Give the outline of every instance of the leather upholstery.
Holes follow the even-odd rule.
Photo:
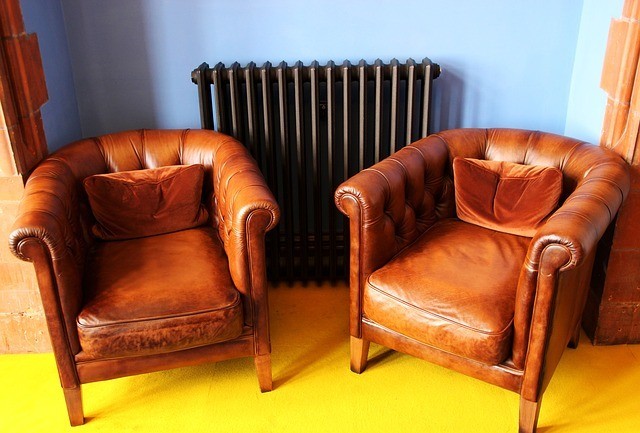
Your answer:
[[[350,219],[350,331],[353,338],[379,342],[520,392],[523,400],[538,402],[569,340],[576,335],[583,309],[596,245],[618,210],[629,189],[628,167],[617,155],[605,149],[555,134],[511,129],[457,129],[432,135],[408,146],[344,182],[335,193],[336,206]],[[472,234],[466,225],[453,223],[456,213],[452,164],[456,157],[558,168],[562,173],[562,193],[559,206],[530,238],[509,238],[505,234],[483,237],[480,230]],[[479,330],[496,332],[512,319],[514,324],[499,338],[490,339]],[[486,294],[486,305],[479,302],[480,296],[468,298],[470,293]],[[454,244],[438,241],[447,235],[457,240]],[[364,342],[354,347],[369,347]],[[356,354],[355,366],[361,362]]]
[[[44,160],[29,176],[10,238],[10,248],[18,257],[34,263],[51,338],[72,424],[82,423],[82,417],[78,415],[78,392],[81,382],[77,362],[91,358],[91,377],[108,378],[228,357],[249,356],[268,356],[270,349],[264,234],[278,223],[279,209],[256,164],[244,146],[230,137],[207,130],[140,130],[130,131],[81,140],[66,146]],[[90,235],[94,220],[81,182],[91,175],[200,163],[204,168],[202,201],[209,213],[208,229],[195,229],[176,234],[104,244]],[[214,343],[212,350],[186,351],[181,349]],[[268,367],[268,389],[271,381],[268,360],[255,364]],[[150,359],[148,366],[141,360],[145,355]]]
[[[390,262],[370,275],[363,291],[363,316],[390,329],[429,345],[438,347],[449,352],[493,365],[503,362],[510,354],[517,280],[530,239],[487,229],[454,219],[445,219],[438,222],[412,245],[393,258]]]
[[[79,360],[110,358],[167,352],[210,344],[235,338],[241,334],[243,326],[243,315],[240,297],[231,280],[224,251],[212,228],[197,228],[168,234],[123,241],[97,243],[89,256],[85,281],[85,293],[84,306],[77,318],[78,333],[82,350],[75,358]]]

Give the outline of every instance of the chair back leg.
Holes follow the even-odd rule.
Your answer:
[[[569,348],[576,349],[578,346],[580,337],[581,327],[581,323],[579,322],[576,326],[576,327],[569,341],[568,346]]]

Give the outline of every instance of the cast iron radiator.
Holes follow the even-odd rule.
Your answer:
[[[440,66],[425,58],[420,64],[409,58],[404,64],[394,59],[388,65],[379,60],[369,65],[363,60],[354,66],[346,60],[341,66],[331,61],[321,67],[316,60],[307,66],[298,61],[292,67],[283,62],[274,67],[268,62],[258,68],[253,62],[242,68],[237,62],[228,67],[221,63],[212,68],[205,62],[192,72],[192,80],[198,87],[202,127],[232,135],[247,146],[258,163],[281,207],[282,215],[280,225],[267,235],[268,273],[272,281],[336,280],[346,277],[348,270],[348,223],[333,205],[333,192],[343,180],[429,133],[430,104],[433,80],[439,76]]]

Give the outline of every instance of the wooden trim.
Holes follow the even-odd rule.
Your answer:
[[[253,330],[246,326],[242,334],[235,339],[214,344],[174,352],[118,358],[81,361],[76,362],[79,379],[82,384],[147,373],[181,367],[196,365],[206,362],[216,362],[230,359],[255,356]],[[80,358],[82,353],[75,357]]]
[[[4,111],[1,102],[0,104],[0,177],[5,177],[16,176],[18,173],[15,162],[11,143],[5,119]],[[0,94],[2,90],[0,86]]]
[[[435,347],[424,344],[387,328],[364,317],[362,323],[362,336],[363,340],[376,343],[396,351],[401,352],[456,371],[517,393],[520,393],[523,382],[523,371],[513,367],[509,360],[502,364],[490,365],[467,358],[443,351]],[[371,368],[376,360],[371,358],[368,362]]]
[[[0,102],[4,125],[1,132],[5,134],[4,140],[0,134],[0,171],[4,173],[12,171],[26,176],[35,165],[47,155],[47,145],[40,111],[40,107],[48,100],[48,96],[37,36],[26,33],[22,16],[19,0],[5,0],[0,3]],[[8,170],[7,164],[15,165],[15,170]],[[8,136],[9,143],[5,142]]]

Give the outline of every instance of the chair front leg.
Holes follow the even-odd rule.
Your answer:
[[[256,355],[254,358],[254,363],[256,368],[258,379],[259,384],[261,392],[268,392],[273,389],[272,376],[270,354],[266,354],[262,355]]]
[[[75,388],[63,388],[64,397],[67,408],[70,424],[72,426],[78,426],[84,424],[84,419],[82,399],[81,387],[79,386]]]
[[[361,338],[350,336],[350,363],[351,371],[359,374],[363,372],[366,367],[370,342]]]
[[[519,427],[519,433],[535,433],[537,428],[537,424],[540,410],[541,399],[537,402],[533,402],[520,397],[520,404]]]

